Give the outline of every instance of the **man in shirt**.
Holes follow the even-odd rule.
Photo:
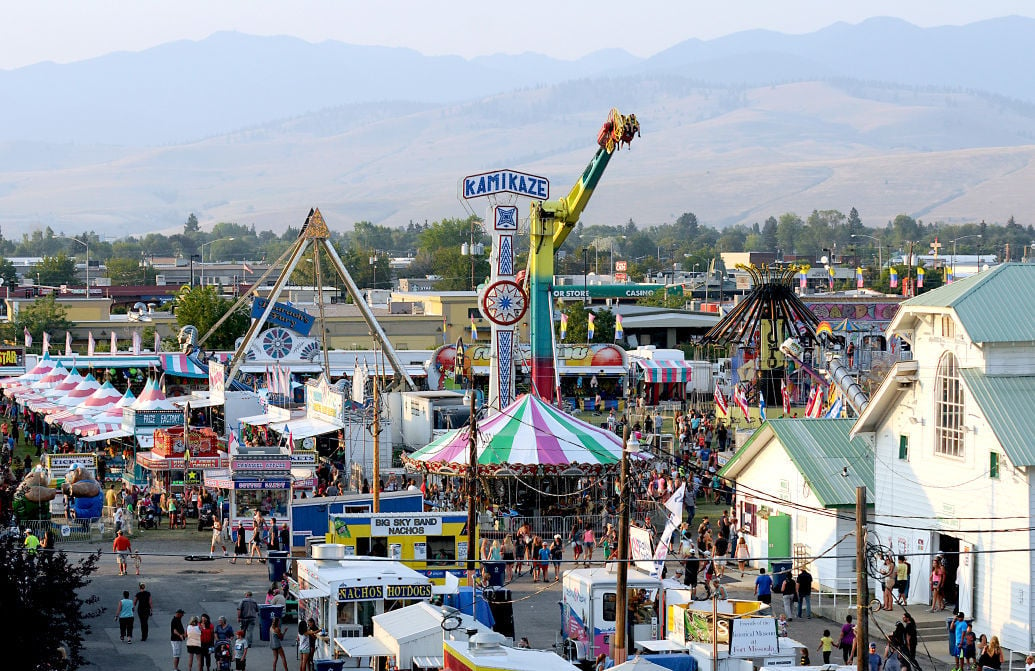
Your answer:
[[[132,550],[130,541],[128,537],[124,535],[122,531],[118,529],[113,544],[113,550],[116,554],[117,563],[119,570],[119,576],[126,575],[127,569],[127,560]]]
[[[249,646],[252,644],[252,633],[258,614],[258,604],[252,597],[252,591],[246,591],[244,597],[239,604],[238,609],[238,620],[240,627],[245,633],[245,637]]]
[[[40,541],[38,537],[36,537],[32,529],[28,528],[26,531],[26,537],[24,542],[24,546],[30,556],[35,556],[38,552],[38,548],[40,545]]]
[[[179,671],[179,664],[183,649],[183,643],[186,638],[185,630],[182,621],[182,617],[185,611],[179,608],[175,613],[171,621],[170,637],[173,659],[173,671]]]
[[[811,595],[813,578],[804,565],[800,570],[796,580],[797,584],[798,605],[797,610],[797,615],[799,619],[802,617],[802,611],[803,603],[806,607],[806,611],[808,619],[812,619],[811,602]]]
[[[755,580],[754,594],[758,600],[766,604],[771,604],[773,582],[771,577],[766,574],[766,570],[764,567],[759,569],[759,575]]]

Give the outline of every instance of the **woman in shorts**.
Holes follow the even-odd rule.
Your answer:
[[[200,671],[202,666],[203,651],[201,639],[202,633],[199,625],[200,621],[197,616],[192,616],[186,629],[186,646],[188,654],[188,671],[193,671],[196,658],[198,670]]]
[[[283,648],[284,633],[281,624],[280,617],[274,617],[270,629],[270,648],[273,654],[273,671],[277,671],[278,663],[278,658],[282,662],[284,671],[288,671],[288,667],[285,654]]]

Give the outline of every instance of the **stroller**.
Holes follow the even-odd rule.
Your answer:
[[[216,667],[217,671],[231,671],[233,653],[230,641],[224,640],[219,640],[214,647],[214,655],[217,666]]]

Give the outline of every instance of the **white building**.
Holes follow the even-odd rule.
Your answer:
[[[767,559],[772,563],[795,557],[794,565],[807,564],[815,580],[825,588],[840,592],[853,591],[855,584],[855,509],[858,486],[867,486],[868,502],[873,500],[873,455],[866,441],[848,437],[854,420],[832,419],[776,419],[766,421],[720,471],[721,476],[735,479],[737,484],[738,519],[752,557]],[[814,561],[809,558],[827,555]]]
[[[910,601],[930,602],[928,579],[932,557],[942,553],[947,563],[947,582],[954,593],[947,599],[975,621],[975,630],[997,634],[1007,649],[1023,651],[1033,648],[1032,623],[1035,613],[1031,592],[1035,571],[1030,548],[1035,547],[1035,481],[1035,265],[1005,264],[913,298],[903,303],[888,332],[911,342],[915,360],[896,364],[852,429],[852,435],[865,438],[875,447],[875,529],[880,541],[895,552],[909,555],[912,566]]]

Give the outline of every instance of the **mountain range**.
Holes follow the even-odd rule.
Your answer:
[[[393,225],[464,214],[455,186],[463,175],[504,167],[547,176],[556,197],[565,193],[595,151],[596,132],[611,107],[638,114],[644,135],[612,162],[583,218],[589,223],[661,224],[688,210],[712,226],[754,222],[789,211],[857,208],[869,226],[905,213],[932,221],[1024,219],[1034,204],[1035,82],[1027,70],[1035,59],[1035,19],[1008,17],[958,27],[920,28],[898,20],[878,18],[857,25],[837,24],[804,36],[752,30],[710,41],[689,40],[642,60],[615,48],[565,62],[534,53],[474,58],[424,56],[410,50],[226,33],[63,65],[46,63],[0,72],[0,224],[5,232],[47,225],[69,233],[90,229],[109,235],[176,228],[194,211],[202,222],[233,221],[276,230],[299,224],[310,206],[319,205],[333,228],[347,228],[358,219]]]

